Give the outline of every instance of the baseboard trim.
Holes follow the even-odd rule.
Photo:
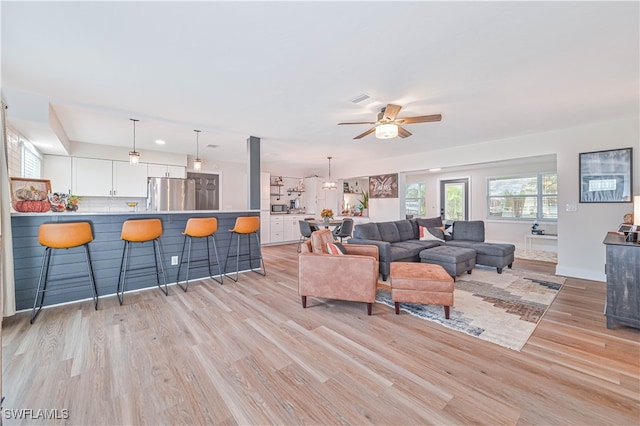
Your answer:
[[[606,282],[606,275],[604,272],[592,270],[588,270],[577,268],[564,267],[559,264],[556,267],[556,275],[571,277],[602,282]]]

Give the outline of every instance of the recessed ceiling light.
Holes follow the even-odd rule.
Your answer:
[[[159,140],[155,140],[155,143],[159,145],[164,145],[165,143],[165,141],[163,140],[157,139]]]
[[[439,168],[432,168],[428,170],[431,172],[441,171],[443,169]]]
[[[219,147],[219,145],[212,144],[208,144],[207,146],[206,144],[206,148],[213,148],[211,149]]]

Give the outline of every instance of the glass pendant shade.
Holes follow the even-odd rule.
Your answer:
[[[194,130],[195,133],[196,131],[196,159],[194,160],[193,167],[194,170],[201,170],[202,165],[202,161],[199,157],[199,136],[200,130]]]
[[[131,119],[133,118],[129,119],[133,122],[133,150],[129,152],[129,161],[130,165],[136,165],[139,163],[140,157],[140,153],[136,151],[135,140],[136,142],[136,122],[140,121],[137,119]]]
[[[331,180],[331,170],[330,166],[332,157],[326,157],[329,161],[328,176],[328,180],[322,183],[322,189],[327,190],[336,190],[337,188],[337,182]]]
[[[388,139],[393,138],[398,136],[398,128],[396,124],[381,124],[376,127],[375,134],[376,138],[383,139]]]

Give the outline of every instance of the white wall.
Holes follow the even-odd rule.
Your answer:
[[[247,209],[248,205],[247,194],[247,188],[248,182],[246,164],[242,163],[215,161],[204,159],[202,161],[202,168],[198,171],[193,170],[193,163],[194,157],[188,156],[188,162],[187,171],[191,172],[219,174],[221,183],[221,194],[220,210],[242,210]]]
[[[506,220],[490,220],[486,219],[487,207],[487,182],[489,178],[540,172],[556,172],[556,160],[555,155],[548,155],[521,159],[487,163],[462,168],[458,171],[432,173],[427,171],[406,173],[406,183],[426,183],[426,217],[436,217],[440,215],[440,181],[444,180],[464,178],[469,179],[469,190],[470,194],[469,207],[469,220],[485,220],[486,241],[510,243],[524,249],[524,235],[530,233],[533,220],[528,221]],[[535,240],[533,243],[547,251],[557,251],[557,243],[547,240]],[[541,227],[548,233],[557,233],[557,221],[539,221]]]
[[[526,135],[479,144],[420,153],[395,159],[383,158],[375,162],[352,162],[348,168],[336,169],[336,177],[341,178],[420,170],[438,167],[448,167],[551,154],[555,154],[557,158],[559,205],[558,232],[558,259],[557,274],[604,281],[605,246],[601,243],[607,231],[616,230],[624,214],[633,210],[632,205],[627,203],[593,204],[580,204],[578,188],[578,153],[601,150],[634,147],[634,168],[635,172],[633,180],[634,195],[640,195],[640,148],[639,119],[636,115],[607,121],[542,133]],[[577,212],[566,211],[566,204],[577,206]]]
[[[79,157],[103,159],[118,161],[129,161],[129,149],[124,147],[120,147],[71,141],[70,144],[70,156]],[[187,155],[148,150],[137,150],[141,153],[140,162],[145,163],[165,164],[179,166],[187,166]]]

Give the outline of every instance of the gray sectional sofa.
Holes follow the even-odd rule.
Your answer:
[[[445,236],[441,229],[442,223],[440,218],[426,219],[417,218],[387,222],[375,222],[355,225],[353,236],[348,242],[354,244],[367,244],[376,245],[379,250],[379,266],[382,277],[385,282],[389,275],[391,262],[421,262],[420,252],[431,248],[445,246],[472,249],[476,252],[475,264],[496,267],[499,274],[505,266],[511,267],[514,259],[515,246],[511,244],[484,243],[484,221],[454,221],[452,236]],[[445,241],[420,239],[420,225],[429,230]],[[459,268],[449,273],[454,276],[459,272]],[[472,266],[461,269],[471,272]]]

